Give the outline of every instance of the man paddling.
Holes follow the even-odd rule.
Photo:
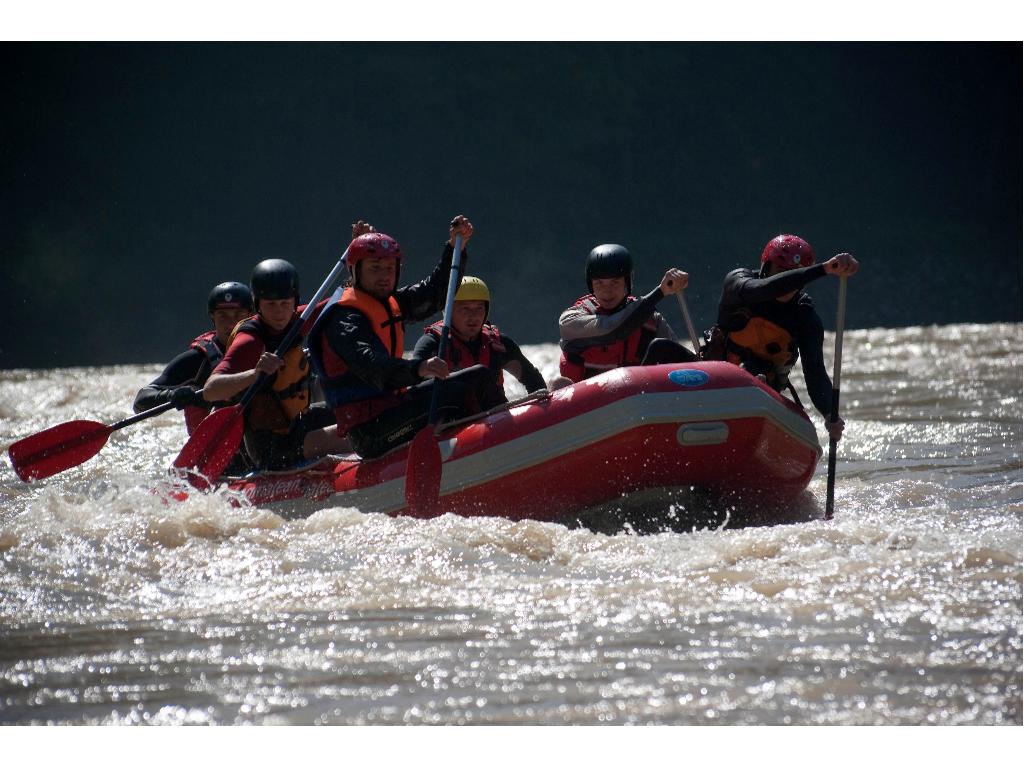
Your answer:
[[[454,297],[450,337],[444,360],[450,371],[457,371],[481,364],[490,371],[496,385],[496,394],[500,400],[507,401],[503,387],[503,373],[507,371],[524,385],[528,393],[546,388],[546,383],[537,369],[525,356],[516,342],[489,322],[491,296],[487,284],[478,277],[464,276]],[[416,344],[412,357],[413,361],[425,361],[439,354],[443,323],[439,321],[425,328],[424,334]]]
[[[676,268],[668,269],[658,286],[640,298],[631,295],[634,269],[632,255],[624,246],[605,243],[592,249],[586,260],[585,277],[589,292],[561,314],[559,321],[561,355],[560,366],[561,377],[553,384],[560,385],[580,381],[608,370],[623,366],[695,361],[695,355],[678,343],[674,331],[655,308],[664,296],[680,293],[688,284],[688,274]]]
[[[821,264],[815,264],[816,256],[810,245],[800,237],[784,233],[770,240],[762,250],[760,270],[737,268],[726,275],[719,307],[716,326],[705,333],[704,359],[724,359],[739,365],[762,379],[777,392],[788,387],[796,395],[788,379],[797,360],[801,359],[807,389],[814,406],[826,419],[826,428],[832,440],[840,440],[845,421],[828,422],[831,410],[832,384],[824,363],[822,350],[824,334],[822,322],[814,307],[811,297],[801,290],[810,282],[826,275],[849,277],[857,272],[860,264],[848,253],[841,253]]]
[[[240,282],[223,282],[214,287],[208,296],[208,314],[215,328],[196,337],[190,344],[188,349],[174,358],[157,378],[138,392],[132,407],[136,414],[169,402],[184,413],[187,431],[190,436],[196,427],[210,412],[211,404],[202,398],[202,389],[211,373],[223,357],[234,327],[253,313],[253,299],[249,288]]]
[[[469,414],[489,407],[488,394],[495,386],[487,370],[477,366],[449,377],[449,368],[443,359],[403,360],[404,326],[435,315],[444,305],[456,236],[461,236],[464,246],[473,235],[473,226],[465,216],[457,216],[450,222],[448,238],[440,259],[429,276],[417,283],[397,288],[403,254],[397,242],[388,235],[374,231],[355,238],[349,249],[350,283],[339,300],[323,309],[308,338],[310,353],[329,406],[334,410],[339,435],[348,436],[356,453],[371,459],[407,442],[427,423],[431,394],[430,386],[417,386],[432,378],[449,379],[444,386],[442,407],[446,415]],[[468,257],[463,247],[462,266]]]
[[[253,270],[250,283],[258,314],[236,326],[224,356],[212,373],[203,390],[203,396],[207,402],[229,401],[240,396],[263,374],[270,377],[245,411],[244,446],[258,469],[275,470],[292,467],[304,460],[349,451],[347,442],[337,437],[332,413],[324,404],[310,404],[310,367],[301,343],[301,333],[280,358],[273,353],[294,325],[301,322],[299,300],[299,276],[293,265],[282,259],[269,259],[259,263]]]

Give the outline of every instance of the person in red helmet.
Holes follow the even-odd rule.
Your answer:
[[[741,366],[779,392],[788,387],[796,399],[789,377],[797,360],[801,358],[806,386],[813,404],[826,419],[830,418],[832,385],[823,360],[823,325],[810,296],[801,290],[810,282],[826,275],[849,277],[857,272],[859,264],[849,253],[841,253],[818,265],[814,251],[806,241],[796,235],[784,234],[771,239],[762,250],[759,271],[741,268],[729,272],[725,278],[715,327],[705,333],[704,359],[724,359]],[[839,441],[843,431],[844,421],[825,422],[830,437]]]
[[[688,285],[689,274],[677,268],[669,268],[656,288],[639,298],[631,295],[633,284],[633,259],[627,248],[617,244],[602,244],[592,249],[586,260],[585,279],[590,293],[580,298],[559,316],[559,325],[561,354],[560,375],[552,384],[553,388],[580,381],[608,370],[624,366],[696,361],[696,356],[677,342],[675,333],[662,315],[656,311],[657,303],[666,296],[679,293]]]
[[[251,315],[253,311],[252,296],[249,287],[237,282],[225,282],[214,286],[208,298],[208,314],[215,328],[198,336],[190,343],[189,348],[174,358],[157,378],[137,393],[133,406],[136,414],[171,401],[184,415],[187,431],[190,436],[195,428],[210,412],[212,406],[202,398],[203,386],[226,351],[232,331],[237,324]]]
[[[424,360],[403,359],[405,325],[426,319],[440,311],[445,303],[456,235],[461,236],[464,246],[473,235],[473,226],[465,216],[456,216],[449,225],[449,236],[440,259],[429,276],[418,283],[399,287],[403,251],[391,236],[373,230],[355,239],[349,249],[350,282],[339,300],[323,308],[307,339],[311,357],[328,405],[334,411],[339,435],[347,436],[356,452],[365,458],[374,458],[409,441],[427,421],[432,391],[429,378],[448,379],[442,390],[442,412],[446,417],[477,412],[491,406],[495,384],[488,370],[479,365],[449,376],[449,366],[436,355]],[[461,262],[464,267],[468,258],[464,249]]]

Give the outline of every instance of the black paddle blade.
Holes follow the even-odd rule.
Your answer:
[[[58,425],[18,441],[11,445],[8,452],[17,475],[24,481],[28,482],[48,477],[85,462],[102,449],[112,431],[111,427],[95,421],[77,420]]]

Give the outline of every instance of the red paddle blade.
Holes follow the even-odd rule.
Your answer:
[[[411,515],[418,517],[429,517],[437,515],[439,511],[438,504],[442,471],[442,459],[439,446],[436,439],[433,426],[428,425],[417,433],[410,446],[407,461],[405,497]]]
[[[94,421],[76,420],[53,427],[16,442],[9,447],[9,455],[18,477],[27,482],[48,477],[85,462],[101,450],[113,430],[108,426]]]
[[[197,473],[211,480],[218,478],[236,453],[241,443],[244,430],[243,408],[238,404],[216,411],[209,415],[200,423],[178,455],[173,464],[175,468],[187,470]]]

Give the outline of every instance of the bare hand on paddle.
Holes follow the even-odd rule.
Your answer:
[[[448,243],[454,247],[454,243],[456,236],[462,236],[462,247],[465,248],[473,233],[473,226],[469,220],[464,215],[457,215],[450,221],[449,238]]]
[[[418,375],[423,379],[432,378],[444,379],[448,377],[449,373],[449,369],[447,363],[442,359],[435,356],[424,361],[418,366],[417,371]]]
[[[835,256],[824,263],[826,273],[840,277],[847,277],[851,276],[857,272],[859,268],[859,263],[851,254],[843,252]]]
[[[831,440],[838,442],[842,436],[845,424],[845,421],[840,417],[837,421],[833,422],[826,421],[825,426]]]
[[[264,351],[254,369],[255,376],[253,376],[254,380],[258,374],[262,373],[268,376],[275,374],[284,364],[283,359],[270,352]]]
[[[659,286],[662,294],[666,296],[679,293],[688,286],[689,277],[688,273],[673,267],[668,270],[663,277]]]
[[[361,235],[371,233],[376,231],[372,225],[360,219],[356,223],[352,224],[352,239],[354,240]]]

